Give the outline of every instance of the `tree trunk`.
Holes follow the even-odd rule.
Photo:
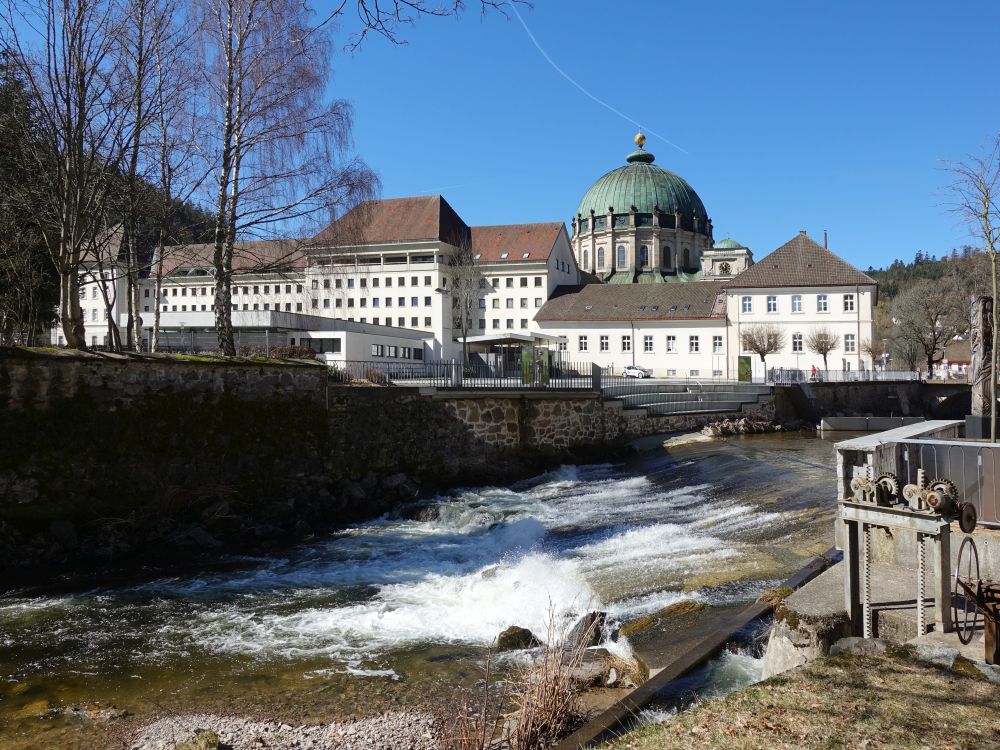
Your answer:
[[[63,265],[60,269],[60,320],[67,346],[73,349],[86,350],[87,346],[82,310],[79,304],[79,286],[76,264],[70,263]]]
[[[154,352],[158,351],[159,343],[160,319],[162,287],[162,279],[164,243],[164,230],[161,224],[158,236],[157,256],[155,262],[155,285],[153,307],[153,327],[151,335],[150,347],[150,351]]]
[[[997,313],[998,307],[998,278],[997,255],[995,251],[990,251],[992,286],[992,340],[990,382],[990,438],[991,442],[996,442],[997,414],[997,397],[996,390],[998,355],[997,351],[998,341]]]

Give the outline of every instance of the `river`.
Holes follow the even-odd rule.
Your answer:
[[[521,625],[544,637],[551,616],[560,624],[597,608],[617,622],[655,611],[682,598],[696,598],[715,608],[752,601],[762,589],[784,578],[831,544],[834,484],[832,442],[799,433],[686,442],[647,452],[621,465],[566,466],[513,486],[458,490],[400,513],[344,530],[279,556],[229,558],[217,569],[70,592],[8,591],[0,600],[0,747],[111,747],[117,733],[152,715],[200,709],[266,715],[295,723],[363,715],[402,705],[449,704],[456,689],[471,686],[479,676],[483,649],[509,624]],[[95,721],[67,708],[99,709],[113,706],[130,714],[128,720]],[[726,673],[728,682],[753,679],[753,659],[738,660],[742,677]]]

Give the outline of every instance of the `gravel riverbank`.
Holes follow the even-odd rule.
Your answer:
[[[286,724],[210,714],[192,714],[163,718],[141,729],[128,746],[134,750],[174,750],[179,743],[187,742],[208,731],[215,732],[223,746],[237,750],[397,750],[440,750],[442,728],[439,720],[430,714],[407,712],[398,712],[367,719],[318,725],[293,726]]]

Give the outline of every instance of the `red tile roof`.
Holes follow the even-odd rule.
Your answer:
[[[547,260],[553,249],[564,226],[562,222],[485,226],[472,227],[472,250],[479,263],[526,262]]]
[[[303,243],[299,240],[242,241],[235,244],[233,259],[233,271],[241,273],[257,272],[262,273],[305,269],[307,262],[306,257],[302,249]],[[163,270],[164,275],[178,275],[191,268],[211,268],[213,264],[214,244],[197,244],[169,246],[165,248]]]
[[[802,232],[738,275],[726,284],[727,288],[754,288],[792,286],[813,287],[868,285],[877,286],[876,281],[817,243]]]
[[[695,282],[660,284],[590,284],[580,287],[558,287],[554,295],[544,304],[534,318],[539,322],[571,322],[649,320],[719,319],[725,318],[725,298],[722,281],[700,281]]]
[[[439,240],[456,246],[469,236],[469,228],[441,195],[434,195],[365,201],[328,226],[311,241],[310,245],[321,248],[425,240]]]

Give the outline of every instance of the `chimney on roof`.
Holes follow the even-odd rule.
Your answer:
[[[800,236],[804,236],[808,234],[807,233],[806,230],[800,230],[799,234]]]
[[[828,234],[827,230],[824,229],[824,249],[828,249]]]

